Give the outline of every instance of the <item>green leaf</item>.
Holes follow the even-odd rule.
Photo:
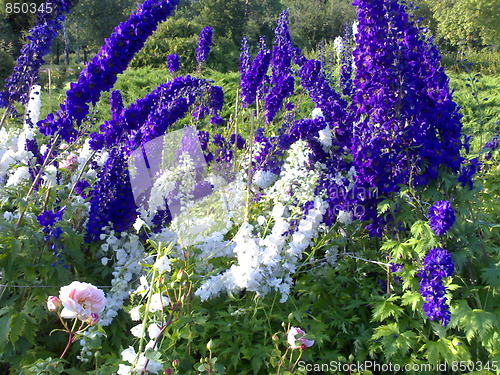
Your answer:
[[[415,291],[406,291],[403,295],[401,299],[401,304],[405,306],[410,305],[413,311],[417,311],[423,303],[423,299],[420,293],[419,293]]]
[[[25,314],[21,313],[21,314],[16,313],[11,316],[11,327],[9,335],[10,339],[11,342],[14,343],[18,340],[24,330],[26,323]]]
[[[0,318],[0,348],[4,346],[8,341],[9,334],[11,325],[11,315],[9,314]]]
[[[391,316],[397,319],[403,312],[403,309],[399,306],[390,301],[396,299],[392,296],[390,299],[380,302],[374,304],[373,316],[372,321],[382,321],[387,318]]]
[[[377,210],[378,216],[381,216],[391,208],[391,204],[393,204],[393,202],[391,200],[385,199],[377,205]]]
[[[215,364],[214,369],[217,373],[222,374],[225,372],[225,367],[221,364]]]
[[[88,373],[80,370],[74,369],[66,369],[63,371],[69,375],[84,375]]]
[[[484,268],[481,273],[481,278],[488,284],[492,287],[496,288],[500,288],[500,268],[497,263],[494,267]]]
[[[197,370],[201,372],[205,372],[206,370],[206,366],[205,364],[201,364],[197,366]]]
[[[489,312],[479,309],[471,309],[468,305],[466,301],[460,301],[459,305],[452,310],[452,322],[454,326],[457,326],[464,331],[467,340],[470,342],[473,338],[478,337],[482,340],[486,338],[489,332],[494,329],[499,327],[498,321],[494,313]]]
[[[424,345],[426,351],[425,355],[430,363],[436,363],[440,361],[447,361],[451,354],[448,347],[448,340],[442,338],[435,342],[429,341]],[[450,357],[449,364],[454,359]]]
[[[399,328],[397,324],[395,323],[390,323],[392,324],[384,325],[380,326],[376,328],[374,334],[373,333],[372,339],[376,340],[387,336],[392,335],[399,334]]]
[[[383,250],[391,250],[398,246],[399,244],[400,243],[396,240],[387,240],[381,245],[380,249]]]

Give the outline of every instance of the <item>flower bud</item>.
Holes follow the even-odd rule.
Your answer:
[[[213,341],[214,340],[210,339],[206,346],[209,351],[211,351],[212,350],[214,346]]]
[[[62,307],[62,303],[60,299],[56,296],[49,296],[47,300],[47,306],[49,311],[55,312],[60,308]]]
[[[177,282],[181,282],[187,279],[188,277],[185,271],[181,269],[177,272],[176,279]]]
[[[178,359],[174,359],[172,362],[172,365],[173,367],[177,367],[179,365],[179,361]]]
[[[91,313],[91,314],[88,319],[88,323],[91,325],[93,325],[97,324],[100,318],[99,314],[95,313]]]
[[[167,375],[171,375],[173,373],[172,369],[168,368],[166,370],[165,368],[164,374]]]

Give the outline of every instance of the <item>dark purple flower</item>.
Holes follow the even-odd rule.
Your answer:
[[[50,227],[61,220],[62,220],[62,216],[66,207],[63,207],[63,208],[56,212],[55,212],[51,210],[44,211],[41,215],[37,216],[37,219],[42,226],[45,227]]]
[[[115,148],[110,151],[108,159],[99,174],[97,183],[92,193],[91,205],[87,227],[87,231],[85,239],[87,242],[98,241],[104,227],[110,225],[113,230],[120,233],[129,229],[135,221],[137,216],[137,208],[134,199],[127,164],[123,150]]]
[[[453,102],[446,75],[436,48],[419,33],[419,29],[408,16],[404,7],[395,0],[382,1],[356,0],[354,4],[358,7],[359,21],[356,47],[353,53],[356,67],[355,86],[352,103],[355,124],[352,151],[359,182],[373,187],[377,186],[382,193],[396,192],[401,184],[409,185],[411,176],[414,185],[421,185],[437,178],[442,168],[456,174],[459,170],[462,159],[460,155],[461,143],[461,123],[457,105]]]
[[[87,189],[91,187],[90,183],[88,181],[84,180],[79,180],[75,186],[75,192],[82,197],[86,199],[88,196],[88,194],[86,192]]]
[[[96,104],[100,98],[101,92],[110,90],[113,86],[117,79],[117,74],[122,73],[137,52],[143,47],[146,40],[153,32],[159,23],[165,20],[173,11],[179,0],[147,0],[139,6],[137,12],[131,15],[129,20],[118,25],[112,35],[108,38],[98,54],[88,63],[86,68],[81,73],[77,82],[71,85],[66,98],[56,116],[48,117],[39,123],[41,133],[45,135],[53,135],[58,131],[64,141],[71,142],[77,137],[77,131],[72,127],[75,120],[78,126],[89,112],[89,103]]]
[[[55,227],[56,223],[62,220],[63,214],[67,206],[63,206],[59,211],[55,212],[51,210],[44,211],[42,214],[37,216],[37,220],[43,228],[44,234],[45,232],[44,241],[50,244],[49,246],[52,251],[54,256],[59,259],[52,264],[53,268],[57,264],[62,264],[65,268],[69,268],[62,258],[64,246],[59,241],[61,235],[64,233],[62,227]]]
[[[212,42],[212,37],[213,31],[211,27],[207,26],[201,31],[199,38],[199,42],[197,50],[197,54],[196,58],[199,65],[200,65],[207,60],[210,50]]]
[[[245,105],[250,105],[254,103],[256,99],[258,90],[262,85],[267,73],[271,60],[271,52],[264,48],[261,48],[251,65],[250,64],[251,56],[244,56],[240,66],[241,95]]]
[[[213,125],[220,125],[224,124],[224,119],[221,117],[217,115],[211,117],[210,122]]]
[[[159,86],[145,97],[138,100],[127,108],[121,110],[118,118],[107,121],[100,127],[102,134],[95,133],[91,135],[91,147],[96,150],[105,147],[111,148],[120,143],[127,143],[127,154],[131,152],[142,144],[164,134],[171,125],[182,118],[188,113],[190,108],[198,99],[202,99],[210,106],[216,106],[216,108],[203,107],[203,114],[217,113],[221,106],[220,102],[210,101],[210,97],[214,97],[212,87],[208,81],[188,76],[177,77],[171,81]]]
[[[199,120],[203,118],[207,115],[209,114],[209,108],[205,106],[199,106],[197,107],[196,107],[192,114],[194,118],[194,119]]]
[[[436,234],[436,235],[440,236],[446,233],[453,225],[456,219],[454,210],[451,205],[450,201],[436,201],[429,211],[430,226]]]
[[[474,158],[468,161],[468,165],[464,165],[461,170],[458,180],[464,188],[466,186],[471,190],[473,190],[474,186],[473,180],[474,176],[480,168],[481,164],[478,158]]]
[[[112,120],[116,122],[120,121],[121,116],[124,108],[123,99],[120,91],[119,90],[115,90],[111,92],[110,99],[110,106],[112,118]]]
[[[21,48],[21,54],[17,60],[13,75],[7,80],[6,87],[8,91],[2,95],[3,99],[0,102],[0,108],[4,103],[6,107],[8,102],[19,101],[23,104],[27,103],[29,99],[29,91],[33,84],[37,81],[40,68],[45,63],[44,56],[50,52],[50,48],[53,40],[58,34],[65,19],[65,14],[69,12],[73,3],[71,0],[55,0],[50,2],[52,8],[50,12],[44,7],[42,12],[39,13],[35,22],[35,26],[30,30],[27,38],[29,42]]]
[[[223,148],[226,146],[226,141],[224,137],[220,134],[216,133],[213,137],[213,141],[212,143],[217,146]]]
[[[220,112],[222,109],[224,105],[224,93],[223,89],[219,86],[210,86],[209,91],[209,103],[210,111],[212,114],[216,114]]]
[[[350,147],[350,139],[352,131],[352,127],[347,112],[347,102],[341,98],[339,94],[332,89],[328,83],[324,75],[320,61],[316,60],[309,60],[304,63],[299,72],[302,86],[307,89],[311,98],[319,109],[321,109],[326,121],[331,127],[340,143],[346,147]]]
[[[281,13],[275,33],[275,38],[274,47],[272,53],[272,67],[271,88],[266,97],[265,107],[266,111],[266,122],[270,124],[281,108],[284,100],[294,93],[294,85],[295,81],[291,66],[296,50],[291,40],[288,24],[288,11],[285,10]]]
[[[451,315],[449,306],[446,302],[445,292],[446,292],[443,281],[443,277],[451,277],[454,271],[454,266],[451,255],[447,250],[439,248],[432,248],[429,252],[424,260],[424,268],[418,273],[421,279],[420,284],[421,287],[420,292],[426,301],[423,306],[424,311],[430,320],[440,320],[443,326],[447,325],[451,319]]]
[[[178,55],[176,54],[170,54],[167,59],[168,61],[167,65],[170,72],[171,73],[173,73],[177,72],[180,68],[180,60]]]
[[[236,142],[236,146],[238,149],[242,149],[245,147],[246,141],[240,134],[232,134],[230,138],[230,142],[231,144],[235,144]]]

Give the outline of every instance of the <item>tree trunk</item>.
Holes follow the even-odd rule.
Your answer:
[[[68,30],[65,23],[63,25],[63,32],[65,47],[64,51],[65,59],[65,65],[69,65],[69,35]]]

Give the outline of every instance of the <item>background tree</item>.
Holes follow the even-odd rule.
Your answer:
[[[127,19],[132,10],[136,9],[136,0],[109,0],[105,1],[97,0],[80,0],[74,7],[72,11],[68,17],[66,25],[68,29],[70,41],[72,51],[79,52],[80,47],[84,55],[87,55],[89,51],[96,52],[102,46],[105,39],[110,36],[116,26],[121,22]],[[64,38],[61,34],[55,43],[64,43]],[[84,61],[88,57],[84,56]]]
[[[263,35],[270,44],[274,36],[274,29],[276,26],[276,22],[281,12],[285,7],[279,0],[246,0],[246,23],[244,31],[245,35],[250,41],[251,45],[256,45],[260,37]]]
[[[336,36],[342,35],[345,22],[353,23],[356,15],[355,9],[351,4],[351,0],[283,0],[283,4],[290,9],[290,29],[292,34],[292,38],[300,47],[308,49],[315,48],[321,40],[329,41],[333,41]]]
[[[423,0],[430,8],[437,23],[437,27],[436,31],[438,36],[444,39],[454,47],[459,47],[464,44],[469,48],[500,44],[500,2],[497,0]]]

